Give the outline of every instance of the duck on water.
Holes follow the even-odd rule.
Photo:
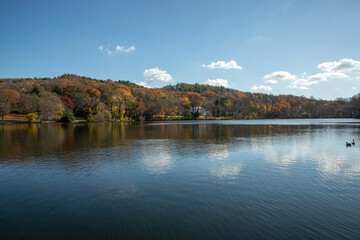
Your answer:
[[[351,147],[352,145],[356,145],[355,144],[354,138],[351,143],[347,142],[346,143],[346,147]]]

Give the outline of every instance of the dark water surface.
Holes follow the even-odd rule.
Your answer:
[[[0,239],[360,239],[360,121],[353,119],[324,119],[320,120],[263,120],[241,121],[196,121],[137,124],[113,124],[109,123],[76,125],[38,124],[0,125]],[[354,139],[358,142],[355,146],[345,149],[345,142]]]

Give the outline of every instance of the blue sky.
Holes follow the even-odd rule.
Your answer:
[[[72,73],[99,79],[128,80],[154,87],[159,87],[180,82],[191,83],[203,83],[224,85],[244,91],[312,96],[316,98],[333,99],[340,97],[349,97],[358,93],[360,88],[360,1],[342,0],[305,1],[296,0],[222,1],[68,1],[29,1],[1,0],[0,5],[0,78],[17,77],[52,77],[68,73]]]

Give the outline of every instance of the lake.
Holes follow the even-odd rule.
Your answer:
[[[360,121],[355,119],[306,119],[300,120],[188,121],[136,123],[129,124],[113,123],[67,124],[0,124],[0,239],[360,239]],[[344,142],[357,141],[354,146],[346,148]]]

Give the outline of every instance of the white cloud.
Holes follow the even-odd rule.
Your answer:
[[[279,71],[275,72],[266,75],[262,78],[269,79],[264,82],[268,83],[277,83],[277,81],[272,79],[287,80],[291,80],[291,84],[287,87],[297,89],[308,90],[310,86],[317,84],[323,81],[326,81],[330,79],[342,79],[351,77],[342,71],[349,71],[358,69],[360,70],[360,61],[355,61],[351,59],[343,59],[338,62],[334,61],[335,62],[325,62],[318,65],[318,68],[324,71],[323,73],[319,73],[308,76],[305,76],[308,74],[303,73],[301,78],[299,78],[295,75],[293,75],[289,72],[285,71]]]
[[[241,70],[243,69],[242,66],[238,65],[236,61],[232,60],[228,62],[223,61],[211,62],[211,64],[207,65],[204,64],[200,66],[205,67],[211,69],[215,69],[219,68],[226,69],[237,69]]]
[[[303,74],[302,78],[298,78],[297,76],[293,75],[289,72],[285,71],[277,71],[266,75],[262,78],[266,79],[270,79],[265,81],[267,83],[277,83],[276,79],[275,81],[269,78],[274,78],[282,80],[290,80],[292,81],[289,86],[289,88],[293,88],[297,89],[308,90],[311,85],[317,84],[322,81],[326,81],[329,79],[348,78],[349,76],[344,73],[331,71],[332,72],[319,73],[306,77],[306,73],[303,73]],[[257,89],[256,87],[255,85],[255,89]]]
[[[292,82],[289,86],[291,88],[303,89],[304,90],[309,88],[307,87],[315,84],[318,84],[319,82],[319,80],[313,80],[308,78],[306,79],[298,79]]]
[[[266,80],[265,83],[275,84],[279,82],[276,80]]]
[[[97,49],[100,51],[102,51],[109,55],[115,52],[130,52],[136,50],[135,46],[134,45],[130,46],[132,47],[126,48],[123,46],[117,45],[116,44],[115,49],[111,49],[111,45],[109,43],[108,47],[105,48],[104,45],[99,45]]]
[[[122,46],[118,45],[116,47],[116,52],[120,51],[123,52],[130,52],[136,50],[135,46],[133,44],[131,47],[127,48],[124,47],[126,46]]]
[[[268,86],[266,86],[262,85],[258,86],[255,85],[251,87],[251,90],[254,91],[272,91],[272,87]]]
[[[147,77],[152,77],[148,80],[153,81],[168,82],[173,80],[172,76],[165,71],[161,70],[157,67],[149,69],[146,69],[144,72],[144,76]]]
[[[142,86],[146,88],[151,88],[146,82],[142,81],[136,84]]]
[[[319,73],[306,77],[305,78],[306,74],[303,74],[303,78],[299,79],[294,79],[289,86],[289,88],[293,88],[297,89],[308,90],[309,88],[309,86],[317,84],[322,81],[326,81],[329,79],[335,79],[344,78],[348,78],[349,76],[341,72],[326,72],[324,73]]]
[[[339,72],[327,72],[323,74],[326,78],[335,78],[333,79],[340,78],[349,78],[349,76],[343,73]]]
[[[350,77],[349,76],[341,72],[327,72],[323,73],[320,73],[312,75],[306,78],[311,81],[313,80],[320,81],[327,81],[329,79],[346,78]]]
[[[147,68],[144,72],[144,76],[148,77],[152,75],[159,74],[161,74],[167,71],[163,71],[161,70],[157,67],[154,68],[148,69]]]
[[[325,74],[319,73],[317,74],[315,74],[308,77],[306,79],[309,81],[325,81],[328,79],[323,75]],[[303,79],[301,80],[305,80],[305,78]]]
[[[213,80],[209,79],[205,82],[206,85],[217,86],[229,87],[228,81],[224,79],[217,79]]]
[[[289,84],[289,88],[299,89],[304,90],[308,90],[309,88],[304,86],[290,85]]]
[[[289,86],[289,88],[294,88],[298,89],[307,90],[309,89],[309,86],[317,84],[321,81],[325,81],[328,79],[324,75],[319,73],[308,77],[308,78],[301,79],[297,79],[292,82]]]
[[[278,72],[274,72],[270,74],[265,75],[264,78],[264,79],[268,79],[275,78],[281,80],[293,80],[297,79],[297,77],[286,71],[276,71]]]
[[[343,59],[337,62],[336,61],[330,62],[325,62],[318,65],[317,67],[322,70],[327,72],[336,71],[345,71],[360,70],[360,61],[356,61],[352,59]]]
[[[111,53],[112,55],[112,51],[108,48],[110,47],[106,47],[106,48],[102,45],[100,45],[100,47],[99,45],[97,49],[102,52],[102,51],[105,52],[105,53],[110,55]]]

